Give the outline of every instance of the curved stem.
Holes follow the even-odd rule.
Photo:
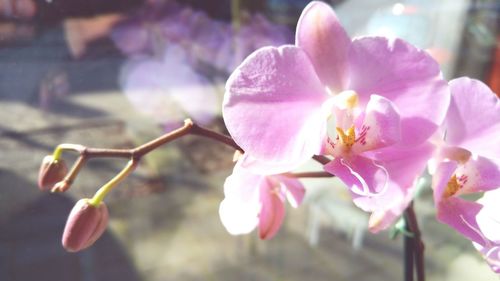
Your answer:
[[[53,153],[53,157],[55,160],[59,160],[61,158],[63,151],[67,150],[71,151],[75,151],[81,154],[81,152],[85,149],[82,145],[74,144],[59,144],[55,149]]]
[[[83,156],[81,154],[75,162],[70,171],[66,176],[64,179],[64,181],[71,185],[74,181],[79,172],[85,163],[86,162],[86,158]]]
[[[194,124],[190,133],[194,135],[205,137],[225,144],[234,148],[234,149],[239,151],[243,153],[244,151],[231,137],[202,127],[195,124]]]
[[[59,159],[64,151],[72,151],[81,154],[64,180],[65,183],[64,188],[55,189],[54,192],[59,191],[65,191],[71,184],[74,180],[86,161],[91,158],[105,157],[126,158],[131,159],[128,165],[117,175],[109,182],[99,189],[91,201],[93,204],[98,205],[112,188],[129,174],[138,163],[143,156],[163,145],[189,134],[203,137],[214,140],[229,146],[243,153],[243,150],[231,137],[194,124],[192,120],[186,119],[183,126],[177,129],[137,147],[132,149],[116,149],[90,148],[76,144],[60,144],[55,150],[53,155],[55,159]],[[304,173],[286,173],[287,176],[300,177],[334,177],[330,174],[325,172],[306,172]],[[314,155],[313,159],[323,165],[331,161],[327,156]]]
[[[127,164],[116,176],[100,188],[89,202],[92,205],[97,207],[102,201],[106,195],[124,179],[133,171],[137,164],[137,162],[133,159],[127,163]]]
[[[162,145],[188,134],[191,130],[193,128],[194,124],[191,119],[186,119],[183,126],[158,138],[153,140],[138,147],[132,150],[133,156],[135,158],[139,158],[148,153],[156,149]]]
[[[190,134],[205,137],[225,144],[232,147],[242,152],[244,151],[236,144],[232,138],[226,135],[204,128],[193,123],[190,119],[186,119],[183,126],[160,137],[150,141],[133,149],[115,149],[95,148],[91,148],[75,144],[62,144],[57,147],[54,152],[54,158],[59,159],[63,151],[73,151],[78,153],[87,158],[109,157],[120,158],[134,158],[138,159],[150,152],[165,144],[184,136]]]

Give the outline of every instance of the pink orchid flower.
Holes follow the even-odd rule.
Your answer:
[[[500,133],[500,102],[496,95],[485,85],[480,81],[467,78],[461,78],[450,81],[452,100],[443,126],[444,138],[440,143],[434,159],[437,163],[437,168],[433,178],[434,199],[437,209],[437,216],[438,220],[451,226],[476,244],[477,248],[489,259],[496,260],[497,266],[500,261],[498,246],[500,239],[499,233],[490,232],[493,226],[498,229],[500,225],[500,213],[489,211],[498,205],[498,201],[482,199],[476,202],[462,199],[460,195],[491,191],[500,188]],[[494,259],[491,255],[497,255]]]
[[[354,199],[354,203],[366,211],[374,212],[370,223],[372,232],[387,227],[402,211],[411,199],[413,182],[425,167],[426,163],[432,152],[432,148],[427,142],[444,118],[449,102],[448,84],[442,79],[438,64],[426,53],[399,39],[391,40],[381,37],[367,37],[351,40],[340,24],[334,12],[326,3],[312,1],[303,11],[297,26],[295,45],[261,48],[248,57],[232,74],[226,85],[223,114],[227,128],[237,143],[248,153],[258,160],[253,164],[246,164],[248,168],[261,173],[280,173],[297,167],[316,154],[333,156],[333,161],[325,166],[325,170],[339,177],[349,186]],[[329,126],[328,120],[335,120],[335,126]]]
[[[262,239],[270,239],[277,233],[283,221],[285,212],[284,202],[286,197],[293,208],[299,207],[306,191],[300,181],[295,178],[282,175],[271,175],[267,176],[254,173],[242,166],[243,160],[250,157],[245,154],[237,163],[232,174],[226,180],[224,186],[225,199],[221,202],[219,212],[221,220],[228,232],[234,235],[245,234],[251,232],[257,225],[259,229],[259,237]]]

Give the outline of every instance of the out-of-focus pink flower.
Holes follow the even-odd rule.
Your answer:
[[[102,202],[97,207],[90,204],[89,199],[80,199],[75,205],[69,215],[64,230],[62,240],[62,244],[65,249],[70,252],[77,252],[89,247],[103,234],[107,226],[109,215],[106,205]]]
[[[274,24],[259,15],[248,15],[248,20],[244,21],[240,29],[235,30],[229,23],[212,19],[204,12],[182,7],[173,3],[168,5],[156,4],[136,13],[133,17],[117,25],[113,31],[112,37],[119,50],[131,57],[122,69],[121,86],[132,104],[141,112],[152,117],[167,128],[178,125],[187,116],[192,117],[197,123],[207,124],[216,116],[220,114],[218,96],[215,89],[207,78],[222,75],[226,78],[226,73],[232,71],[246,56],[259,47],[269,44],[275,45],[285,43],[290,36],[290,32],[282,26]]]
[[[242,160],[251,157],[244,155],[237,163],[232,174],[226,180],[224,186],[225,199],[220,204],[219,212],[221,220],[228,232],[234,235],[250,233],[255,227],[259,227],[259,235],[261,239],[270,239],[276,234],[280,227],[284,218],[285,211],[284,202],[286,197],[292,207],[297,207],[301,203],[304,196],[305,190],[300,181],[295,178],[289,177],[282,175],[261,175],[253,173],[242,166]]]
[[[148,1],[147,5],[138,10],[131,16],[115,25],[111,32],[111,38],[119,50],[126,55],[131,57],[139,55],[153,55],[157,48],[162,49],[159,45],[165,41],[164,35],[161,28],[161,24],[162,19],[171,17],[180,11],[179,5],[174,1]]]
[[[245,14],[244,20],[238,30],[231,28],[229,33],[222,42],[216,53],[216,59],[211,58],[216,68],[224,71],[230,73],[249,55],[256,50],[265,46],[278,46],[291,43],[293,40],[293,35],[287,27],[270,22],[267,18],[259,14]]]
[[[492,200],[483,199],[476,202],[465,200],[460,195],[490,191],[500,187],[500,120],[500,102],[495,94],[485,85],[480,81],[467,78],[461,78],[450,81],[452,100],[442,129],[443,137],[438,144],[438,148],[433,161],[437,163],[437,167],[433,177],[434,200],[437,208],[437,216],[438,220],[449,225],[475,243],[477,248],[486,256],[488,261],[496,260],[497,266],[500,261],[497,248],[500,236],[490,231],[494,227],[498,229],[500,221],[500,213],[490,211],[499,203]],[[495,206],[486,206],[490,203]]]
[[[235,29],[230,23],[212,19],[205,12],[186,7],[182,7],[172,1],[165,5],[150,5],[129,19],[122,22],[115,27],[111,36],[117,47],[125,54],[132,57],[140,55],[152,55],[162,51],[165,47],[174,45],[183,48],[190,59],[190,63],[200,62],[221,71],[229,73],[250,53],[263,46],[271,45],[276,46],[291,42],[291,32],[284,26],[273,23],[260,14],[244,14],[241,26]]]
[[[114,27],[111,33],[111,38],[114,42],[117,47],[125,54],[131,56],[139,54],[149,53],[153,53],[153,43],[152,32],[148,23],[140,19],[131,19],[123,22]]]
[[[324,169],[340,178],[349,186],[356,205],[366,211],[373,212],[370,228],[373,232],[388,226],[400,213],[411,199],[411,188],[415,180],[425,168],[426,162],[432,153],[432,146],[426,142],[442,122],[450,99],[447,83],[442,79],[438,64],[426,53],[399,39],[391,40],[380,37],[367,37],[351,40],[340,24],[334,12],[326,3],[312,2],[303,11],[297,26],[295,45],[262,48],[250,55],[231,75],[226,85],[223,113],[228,130],[238,144],[248,153],[257,159],[258,165],[247,165],[256,172],[270,173],[268,166],[272,166],[272,172],[277,173],[288,171],[307,161],[315,154],[325,154],[335,157]],[[329,119],[335,120],[335,126],[326,126]],[[264,169],[261,163],[269,162]]]
[[[165,48],[163,59],[158,59],[151,57],[142,57],[131,60],[123,67],[121,75],[121,86],[127,97],[137,110],[153,118],[161,124],[168,124],[172,122],[180,122],[188,116],[200,124],[207,124],[219,113],[219,103],[216,91],[208,80],[193,70],[187,62],[186,54],[182,49],[174,47]]]

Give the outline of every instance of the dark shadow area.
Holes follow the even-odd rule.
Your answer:
[[[0,224],[0,280],[11,281],[27,281],[34,280],[39,281],[70,280],[74,281],[101,280],[116,280],[133,281],[140,280],[139,276],[121,245],[110,232],[106,232],[92,247],[79,253],[69,253],[64,250],[60,242],[66,219],[75,202],[66,196],[55,194],[44,194],[33,201],[25,204],[23,208],[14,212]],[[35,188],[9,172],[1,172],[1,181],[3,185],[7,184],[16,188],[18,192],[23,192],[22,186],[26,188]],[[5,198],[6,194],[2,193],[2,201],[14,199]],[[13,182],[16,178],[19,182]]]

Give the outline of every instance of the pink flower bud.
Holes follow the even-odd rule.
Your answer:
[[[62,244],[65,249],[70,252],[76,252],[84,249],[92,245],[102,234],[106,228],[109,216],[108,210],[103,201],[96,207],[91,204],[89,199],[81,199],[76,204],[70,213],[67,221],[65,227],[62,239]]]
[[[47,191],[52,190],[55,184],[63,180],[67,173],[68,169],[64,160],[62,159],[55,160],[52,155],[48,155],[43,158],[42,164],[39,171],[38,183],[39,189],[43,191]]]

